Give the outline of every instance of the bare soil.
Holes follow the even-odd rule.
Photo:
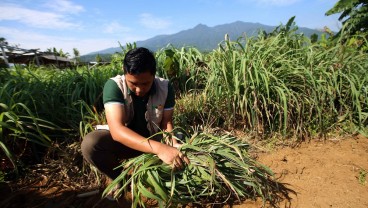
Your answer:
[[[276,148],[271,151],[257,153],[258,157],[258,161],[268,166],[274,171],[277,181],[281,183],[291,190],[289,193],[289,199],[285,199],[273,206],[280,207],[289,207],[308,208],[312,207],[321,208],[327,207],[340,208],[368,208],[368,139],[360,135],[350,137],[329,139],[321,141],[313,140],[309,142],[304,142],[297,147],[293,147]],[[68,188],[68,185],[52,184],[47,184],[44,178],[40,178],[38,182],[31,187],[15,191],[12,191],[10,184],[0,184],[0,207],[6,208],[15,207],[43,207],[47,208],[70,207],[102,207],[106,208],[119,207],[130,207],[130,203],[124,200],[118,202],[101,199],[102,187],[97,194],[90,196],[79,195],[96,190],[81,190]],[[255,201],[246,201],[237,205],[228,205],[224,207],[242,208],[271,207],[269,204],[263,204],[261,200]]]
[[[274,171],[279,182],[285,183],[287,187],[295,191],[295,194],[290,193],[291,200],[285,200],[279,204],[280,207],[317,208],[333,207],[334,208],[368,208],[368,139],[360,135],[359,136],[341,139],[333,139],[322,141],[313,140],[307,143],[302,143],[298,148],[283,148],[267,153],[260,154],[258,161],[270,167]],[[247,202],[241,205],[233,207],[242,208],[262,207],[262,202]]]

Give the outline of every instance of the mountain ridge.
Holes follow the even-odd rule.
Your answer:
[[[258,31],[262,29],[266,32],[270,32],[274,30],[277,26],[271,26],[258,23],[245,22],[241,21],[234,21],[236,22],[222,24],[211,27],[201,23],[192,28],[180,31],[176,33],[168,35],[164,34],[162,35],[158,35],[148,39],[140,41],[136,41],[136,45],[141,47],[145,47],[153,51],[163,48],[170,44],[176,47],[191,46],[196,48],[202,51],[209,51],[217,48],[219,43],[224,40],[225,33],[232,39],[235,40],[244,35],[244,34],[249,37],[257,35]],[[112,54],[116,52],[121,52],[122,49],[119,47],[112,47],[106,49],[94,52],[89,53],[83,56],[91,55],[104,54]],[[304,27],[298,27],[298,33],[303,33],[308,37],[314,33],[319,35],[323,33],[321,31]]]

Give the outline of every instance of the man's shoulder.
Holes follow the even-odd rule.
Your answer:
[[[112,78],[108,79],[109,80],[107,81],[112,80],[116,82],[120,82],[124,80],[125,80],[125,76],[123,75],[117,75],[114,77],[110,77]]]
[[[112,78],[108,79],[105,83],[104,88],[114,88],[118,87],[117,82],[118,81]]]
[[[156,85],[161,88],[164,88],[166,90],[170,85],[170,81],[167,79],[160,77],[156,76],[155,79]]]
[[[169,82],[169,80],[161,77],[155,76],[155,80],[157,80],[159,82],[167,82],[165,83]]]

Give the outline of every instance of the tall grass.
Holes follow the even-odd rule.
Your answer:
[[[29,142],[43,146],[49,146],[52,142],[49,134],[53,134],[50,132],[59,130],[59,128],[52,123],[37,117],[31,112],[29,108],[22,103],[16,103],[11,106],[9,106],[3,103],[0,103],[0,148],[4,154],[12,164],[14,170],[17,172],[18,167],[20,159],[19,157],[24,153],[26,148],[30,148],[27,146],[27,142]],[[18,112],[22,112],[21,114]]]
[[[348,42],[328,42],[327,38],[313,44],[309,38],[297,33],[292,18],[285,26],[280,26],[270,33],[261,32],[255,37],[241,37],[234,41],[227,39],[220,43],[218,49],[208,53],[203,53],[193,47],[176,48],[170,45],[155,52],[158,70],[157,74],[171,80],[176,90],[178,99],[177,112],[179,125],[195,125],[205,118],[210,118],[214,126],[231,129],[238,128],[263,135],[281,133],[286,136],[296,135],[302,137],[317,133],[323,134],[352,122],[358,130],[364,131],[368,123],[367,84],[368,75],[366,71],[368,64],[366,53]],[[30,109],[36,117],[49,121],[64,128],[78,130],[82,116],[86,118],[86,113],[95,118],[100,117],[102,108],[100,97],[104,83],[109,78],[121,72],[122,61],[125,53],[137,45],[130,44],[120,53],[114,54],[111,65],[92,68],[82,67],[72,70],[61,70],[50,68],[37,68],[33,66],[11,70],[1,69],[0,74],[1,86],[0,90],[1,102],[9,106],[19,102]]]
[[[102,67],[97,69],[89,70],[86,67],[75,70],[62,70],[50,68],[35,68],[31,66],[24,68],[17,67],[13,69],[0,69],[0,76],[1,85],[0,90],[0,100],[1,108],[0,112],[1,146],[3,151],[10,160],[14,163],[14,155],[9,147],[19,146],[23,140],[47,146],[57,139],[66,139],[79,141],[79,133],[92,130],[92,126],[85,123],[87,122],[93,123],[91,117],[96,118],[102,111],[102,100],[101,96],[103,85],[108,78],[115,75],[121,71],[108,67]]]
[[[102,103],[101,96],[103,86],[107,79],[121,72],[121,69],[116,69],[108,67],[102,67],[90,70],[87,70],[87,66],[76,70],[61,70],[29,68],[24,69],[6,70],[1,71],[3,77],[7,77],[3,81],[1,89],[1,99],[4,103],[9,104],[16,102],[22,103],[28,107],[37,117],[45,119],[63,127],[68,128],[78,129],[79,123],[81,116],[80,107],[82,101],[91,107]]]
[[[226,122],[225,126],[229,128],[240,128],[266,134],[280,131],[284,136],[296,135],[303,137],[315,132],[324,133],[330,130],[343,119],[354,123],[360,129],[367,127],[367,107],[367,95],[366,90],[368,75],[365,71],[368,66],[368,57],[366,53],[352,48],[344,44],[339,43],[332,47],[325,48],[318,44],[313,44],[304,36],[295,34],[281,33],[266,38],[261,34],[256,38],[250,38],[244,37],[236,41],[225,41],[219,48],[209,55],[211,61],[207,63],[211,71],[204,93],[207,98],[206,105],[213,106],[212,110]]]

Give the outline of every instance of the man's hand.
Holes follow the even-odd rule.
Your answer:
[[[168,145],[164,145],[157,154],[158,157],[165,163],[171,165],[175,169],[181,169],[183,168],[185,164],[190,164],[190,162],[188,158],[181,152],[176,148]]]
[[[180,148],[182,145],[183,144],[178,142],[180,141],[177,137],[173,135],[172,134],[171,139],[172,146],[178,149],[180,149]]]
[[[179,148],[183,145],[181,143],[175,142],[177,143],[173,143],[173,147],[174,147],[178,149],[181,149]]]

